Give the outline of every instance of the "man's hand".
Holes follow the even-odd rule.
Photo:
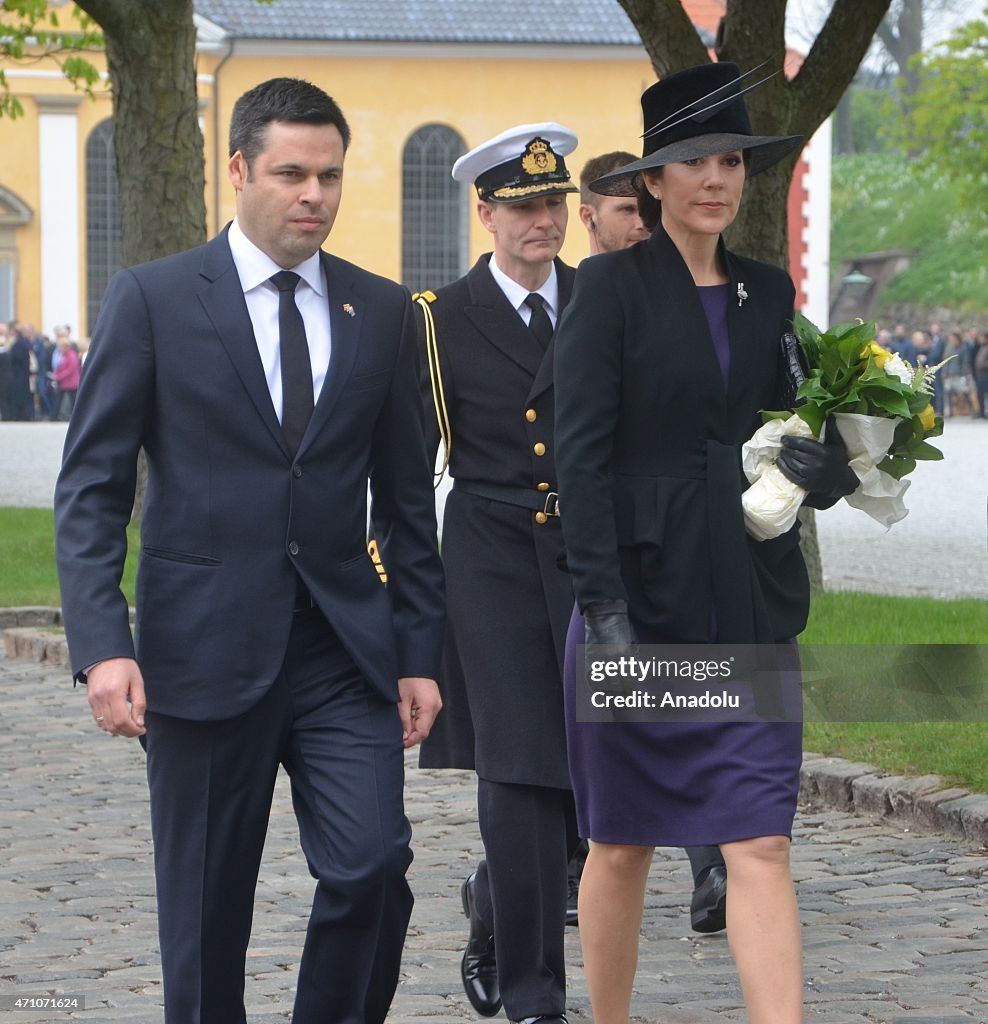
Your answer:
[[[403,745],[407,749],[423,741],[428,736],[434,722],[442,707],[442,702],[436,680],[422,677],[403,677],[398,680],[400,699],[398,708],[403,730]]]
[[[87,674],[87,689],[88,699],[96,724],[108,734],[132,737],[140,736],[145,733],[144,716],[146,705],[144,681],[136,661],[128,658],[113,658],[97,663]]]

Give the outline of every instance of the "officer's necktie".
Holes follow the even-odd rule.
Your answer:
[[[529,326],[544,351],[547,349],[553,333],[553,326],[550,318],[544,306],[544,298],[538,293],[530,293],[525,300],[525,304],[532,310]]]
[[[279,322],[282,393],[282,429],[292,454],[296,452],[313,410],[313,384],[309,352],[303,319],[295,301],[295,289],[301,277],[292,271],[281,271],[270,278],[279,291]]]

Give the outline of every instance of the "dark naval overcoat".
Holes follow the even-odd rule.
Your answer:
[[[553,344],[544,352],[489,272],[487,254],[461,279],[427,296],[434,321],[444,395],[452,432],[449,471],[455,482],[445,506],[441,548],[447,576],[448,616],[441,685],[445,707],[421,753],[422,766],[472,768],[489,781],[569,788],[561,681],[565,635],[574,600],[569,574],[561,567],[563,546],[559,518],[543,510],[555,511]],[[432,453],[439,447],[439,433],[425,347],[425,318],[417,308],[428,438]],[[567,304],[576,271],[556,259],[560,309]],[[480,495],[510,495],[528,506]]]

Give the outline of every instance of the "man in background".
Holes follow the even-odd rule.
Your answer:
[[[580,176],[580,197],[579,216],[589,234],[590,255],[623,249],[650,236],[640,217],[636,198],[631,197],[605,196],[592,192],[589,187],[591,181],[638,159],[630,153],[623,151],[613,151],[590,159],[584,166]]]

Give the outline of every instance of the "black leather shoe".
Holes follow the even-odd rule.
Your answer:
[[[724,930],[726,925],[727,872],[724,866],[716,866],[711,868],[703,882],[695,888],[690,904],[691,926],[694,931],[702,933],[711,933]]]
[[[568,877],[568,889],[565,924],[569,926],[578,926],[578,903],[579,887],[580,883],[578,878]]]
[[[497,974],[493,934],[488,931],[476,909],[474,899],[475,873],[471,873],[461,886],[461,895],[463,910],[470,923],[470,934],[461,962],[461,977],[467,998],[478,1014],[485,1017],[495,1016],[500,1010],[502,1005]]]
[[[509,1024],[569,1024],[566,1015],[560,1014],[558,1015],[543,1015],[524,1018],[518,1021],[509,1021]]]

